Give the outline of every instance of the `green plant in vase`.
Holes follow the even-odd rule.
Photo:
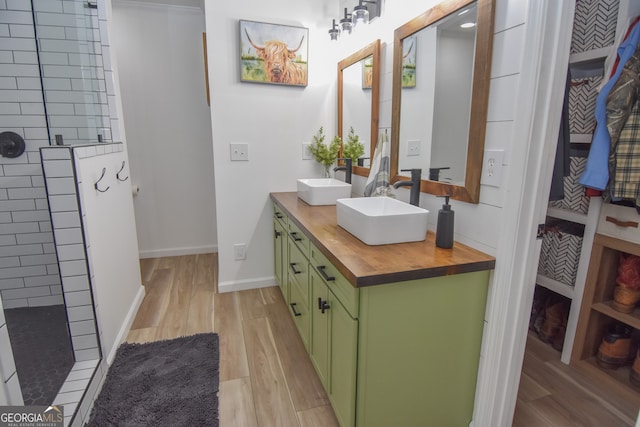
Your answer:
[[[364,154],[364,145],[359,142],[359,136],[354,133],[353,127],[351,127],[346,142],[343,146],[343,158],[352,158],[353,164],[357,164],[357,160]]]
[[[325,136],[323,132],[323,127],[320,127],[319,131],[313,138],[313,143],[310,145],[309,149],[315,160],[322,164],[325,169],[325,177],[330,177],[330,168],[335,162],[339,154],[342,140],[337,135],[328,146],[324,142]]]

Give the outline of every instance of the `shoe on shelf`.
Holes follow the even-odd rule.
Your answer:
[[[548,303],[545,309],[545,313],[544,322],[539,332],[540,339],[545,342],[553,342],[562,327],[563,323],[566,324],[566,320],[568,313],[568,308],[566,302],[560,299],[549,298]]]
[[[621,366],[629,364],[634,358],[634,352],[632,347],[631,330],[629,326],[619,323],[614,323],[608,327],[597,352],[596,361],[599,366],[608,369],[616,369]],[[639,367],[640,370],[640,362]]]

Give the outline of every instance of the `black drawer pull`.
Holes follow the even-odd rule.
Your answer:
[[[294,262],[295,263],[290,263],[290,267],[294,274],[300,274],[303,272],[301,271],[296,269],[295,266],[298,264]]]
[[[293,302],[295,303],[290,303],[290,305],[292,309],[293,313],[295,317],[298,317],[302,315],[302,313],[297,312],[295,307],[297,303]]]
[[[325,281],[335,281],[335,277],[333,276],[329,276],[325,271],[326,266],[317,266],[316,268],[321,275]]]
[[[324,301],[320,301],[320,309],[322,314],[324,314],[326,310],[330,309],[330,306],[326,300]]]
[[[296,232],[290,232],[290,234],[294,241],[302,241],[303,239],[299,237],[298,238],[298,233]]]
[[[277,212],[273,215],[278,219],[282,219],[283,217],[283,215],[281,213]]]
[[[276,239],[281,236],[281,232],[280,232],[276,230],[274,230],[275,236]]]

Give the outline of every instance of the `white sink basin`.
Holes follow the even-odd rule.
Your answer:
[[[338,198],[349,198],[351,194],[351,189],[352,185],[336,179],[330,178],[319,178],[315,179],[297,179],[297,191],[298,197],[310,205],[335,205]]]
[[[428,210],[388,197],[363,197],[361,198],[339,199],[336,203],[338,225],[343,228],[368,245],[377,245],[421,241],[426,240]]]

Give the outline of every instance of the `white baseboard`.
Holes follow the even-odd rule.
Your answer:
[[[208,245],[206,246],[189,247],[177,248],[172,248],[149,250],[143,250],[139,251],[139,255],[140,259],[155,258],[173,256],[179,256],[214,253],[218,251],[217,245]]]
[[[277,286],[276,281],[274,276],[269,277],[243,280],[233,281],[220,282],[218,285],[218,292],[221,293],[246,290],[251,289],[255,289],[273,286]]]
[[[113,346],[109,352],[107,359],[107,365],[111,365],[116,354],[117,350],[121,343],[125,340],[145,295],[145,290],[144,286],[140,285],[137,293],[131,305],[117,336]]]

